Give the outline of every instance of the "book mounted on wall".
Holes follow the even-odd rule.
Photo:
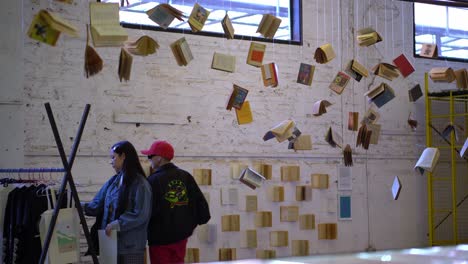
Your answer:
[[[94,46],[98,47],[103,46],[121,46],[128,38],[128,34],[124,28],[120,25],[119,16],[119,3],[113,3],[89,2],[90,22],[90,28]]]
[[[249,49],[246,63],[253,66],[257,67],[261,67],[263,64],[263,60],[266,49],[266,45],[264,44],[259,43],[255,42],[251,42]]]
[[[428,43],[423,43],[422,46],[421,50],[419,54],[422,57],[433,58],[437,58],[438,56],[438,48],[436,44]]]
[[[170,47],[173,53],[177,63],[180,66],[187,66],[194,58],[189,45],[185,37],[182,37],[171,44]]]
[[[209,11],[197,3],[196,2],[189,17],[188,23],[192,30],[192,32],[196,32],[201,31],[207,20],[210,13],[210,11]]]
[[[166,3],[163,3],[159,4],[153,8],[152,8],[145,12],[148,16],[148,18],[155,22],[157,24],[164,29],[167,29],[174,19],[175,18],[176,18],[180,21],[184,21],[182,17],[183,17],[183,12]]]
[[[234,37],[234,33],[235,31],[230,18],[227,13],[221,22],[224,33],[227,39],[233,39]]]
[[[264,14],[256,32],[259,33],[266,38],[268,38],[272,39],[274,36],[280,25],[282,20],[279,18],[273,15],[269,14]]]
[[[377,43],[382,41],[382,38],[379,33],[374,30],[375,29],[368,27],[370,28],[365,28],[358,31],[357,34],[357,38],[359,46],[369,46]]]
[[[248,90],[239,86],[235,84],[233,84],[233,90],[229,99],[228,102],[226,109],[229,110],[230,110],[234,107],[236,109],[240,110],[245,100],[248,93]]]
[[[336,57],[336,55],[331,44],[328,43],[321,46],[316,49],[314,55],[314,59],[315,59],[317,63],[322,64],[328,63],[329,62]]]
[[[277,87],[278,85],[278,78],[277,65],[274,63],[269,63],[267,64],[263,64],[261,67],[261,71],[263,83],[265,87],[271,86],[272,87]]]
[[[300,66],[297,78],[297,83],[303,84],[306,85],[311,86],[314,74],[315,68],[315,66],[309,64],[303,63],[301,63]]]

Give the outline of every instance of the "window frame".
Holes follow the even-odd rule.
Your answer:
[[[301,47],[303,44],[302,19],[302,0],[289,0],[290,4],[290,25],[291,29],[290,34],[291,40],[274,39],[269,39],[259,36],[260,37],[252,36],[234,34],[234,39],[247,40],[251,41],[266,42],[278,44],[300,45]],[[167,29],[158,26],[154,26],[144,25],[122,22],[120,22],[121,26],[125,28],[167,32],[206,36],[213,37],[225,38],[224,33],[212,32],[205,31],[193,32],[189,29],[180,29],[168,27]]]
[[[419,3],[432,5],[443,6],[446,8],[447,12],[447,18],[448,16],[448,8],[452,7],[457,8],[467,8],[468,6],[468,2],[466,5],[460,4],[448,4],[444,4],[435,1],[432,3],[418,1],[414,1],[413,4],[413,39],[412,37],[413,43],[413,55],[415,58],[426,59],[438,60],[445,61],[464,62],[468,62],[468,58],[447,57],[439,55],[438,57],[432,58],[421,56],[416,51],[416,45],[421,43],[416,43],[416,31],[417,27],[416,22],[416,8],[415,3],[419,2]],[[431,32],[427,32],[436,36],[436,43],[434,44],[437,44],[438,54],[440,54],[440,50],[442,46],[441,44],[440,46],[440,36],[435,33]]]

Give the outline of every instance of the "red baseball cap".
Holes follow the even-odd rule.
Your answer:
[[[141,153],[145,155],[153,155],[162,157],[168,160],[172,160],[174,156],[174,150],[171,144],[170,145],[167,141],[163,141],[157,140],[151,146],[148,150],[142,150]]]

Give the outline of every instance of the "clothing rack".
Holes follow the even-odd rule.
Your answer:
[[[72,148],[68,161],[60,137],[51,108],[49,103],[45,103],[46,110],[60,156],[63,164],[64,172],[65,172],[59,192],[59,196],[56,204],[62,204],[65,197],[65,189],[68,182],[72,196],[75,203],[75,206],[79,215],[81,224],[89,247],[94,264],[98,264],[99,262],[95,253],[89,230],[85,219],[83,211],[74,182],[71,171],[84,128],[90,108],[90,104],[86,104]],[[43,264],[46,258],[54,228],[56,223],[60,208],[60,206],[55,206],[47,234],[44,241],[39,264]]]
[[[6,168],[4,169],[0,169],[0,173],[52,173],[65,172],[66,170],[62,168]]]

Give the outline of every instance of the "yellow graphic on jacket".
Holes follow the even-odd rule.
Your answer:
[[[178,180],[171,180],[168,185],[168,189],[169,189],[167,193],[165,193],[164,198],[166,200],[170,203],[170,208],[172,208],[175,206],[182,206],[187,205],[189,200],[187,194],[187,190],[184,183],[182,181]]]

